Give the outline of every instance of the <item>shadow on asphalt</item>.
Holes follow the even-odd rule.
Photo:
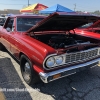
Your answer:
[[[6,100],[32,100],[31,96],[30,95],[27,90],[25,92],[24,90],[26,89],[19,76],[16,71],[16,70],[13,65],[10,59],[11,58],[1,58],[0,61],[0,91],[3,92],[4,95]]]
[[[54,81],[47,84],[42,83],[38,84],[35,86],[32,87],[35,88],[39,88],[40,90],[40,92],[50,95],[56,100],[83,100],[84,97],[85,99],[86,100],[98,100],[100,99],[100,95],[99,96],[98,94],[99,94],[100,94],[100,91],[99,89],[99,93],[93,93],[92,95],[92,92],[94,92],[94,89],[99,87],[100,88],[100,78],[98,76],[96,71],[98,70],[98,74],[100,72],[100,68],[97,67],[97,68],[90,69],[82,71],[73,75],[67,77]]]

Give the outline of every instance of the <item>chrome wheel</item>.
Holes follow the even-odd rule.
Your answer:
[[[31,67],[28,62],[26,62],[24,68],[24,75],[23,75],[25,80],[28,81],[31,79]]]
[[[27,56],[23,55],[22,55],[20,59],[20,65],[21,71],[23,78],[27,84],[32,85],[38,82],[39,82],[40,79],[38,75],[34,70],[33,66],[32,68],[33,65],[30,60],[29,60]]]

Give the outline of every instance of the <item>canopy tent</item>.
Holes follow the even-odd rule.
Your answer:
[[[61,5],[57,4],[55,5],[50,7],[43,10],[39,11],[39,13],[44,14],[50,14],[56,12],[74,12],[74,11]]]
[[[46,8],[48,8],[48,7],[42,4],[38,3],[31,5],[27,7],[20,10],[20,12],[28,12],[32,13],[36,12],[40,10],[42,10]]]

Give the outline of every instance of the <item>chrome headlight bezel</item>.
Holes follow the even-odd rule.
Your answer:
[[[64,55],[61,55],[57,56],[52,56],[48,58],[47,59],[45,62],[46,67],[51,68],[61,65],[63,65],[65,62],[65,56]],[[48,64],[48,60],[52,59],[54,60],[54,64],[51,65],[53,66],[48,66],[47,62]]]

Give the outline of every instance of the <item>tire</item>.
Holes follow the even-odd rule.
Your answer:
[[[3,50],[4,48],[5,47],[1,44],[3,43],[0,43],[0,50]]]
[[[29,58],[24,55],[22,55],[20,59],[20,65],[21,71],[23,78],[28,85],[30,85],[30,86],[35,84],[39,82],[40,79],[38,74],[36,73],[32,67],[32,65],[31,61],[28,59]]]

